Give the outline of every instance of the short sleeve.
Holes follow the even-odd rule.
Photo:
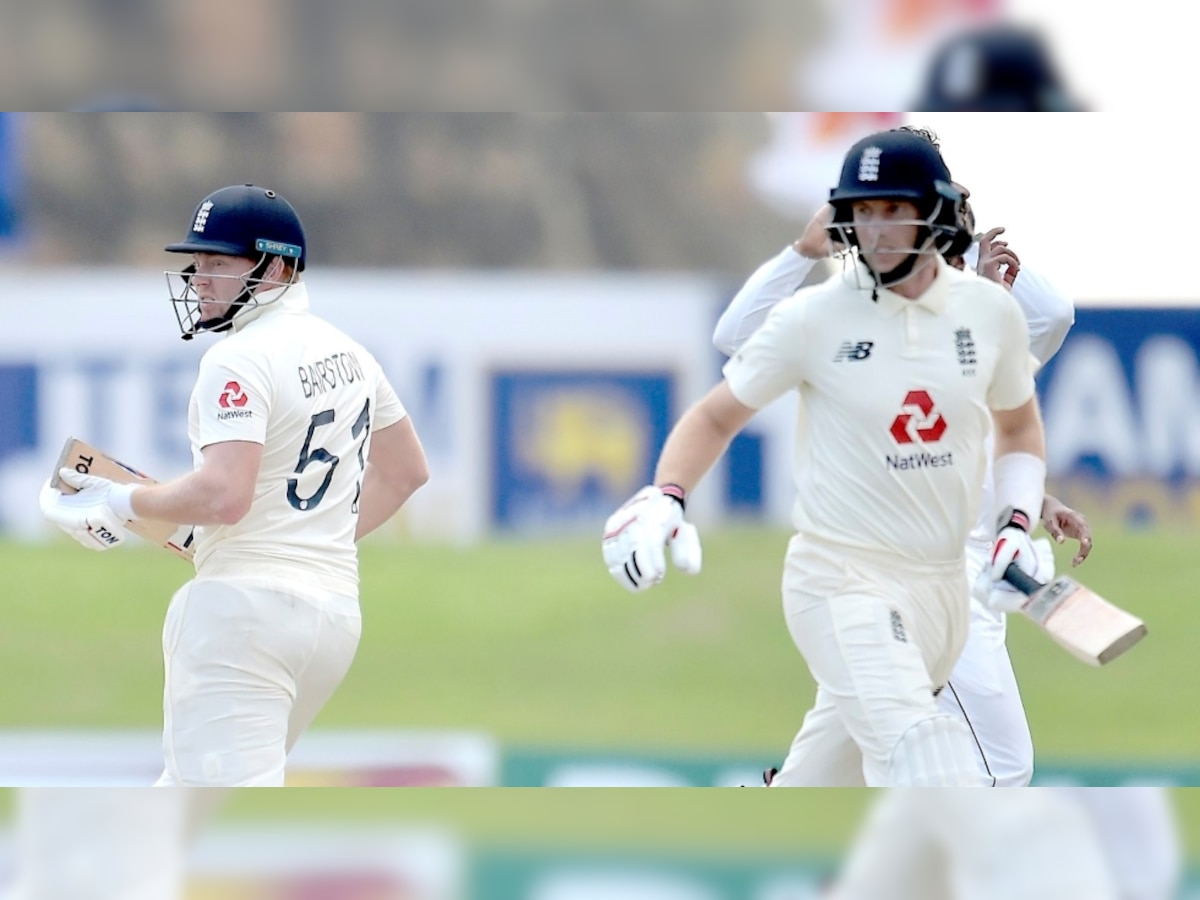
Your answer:
[[[375,412],[372,423],[372,431],[377,431],[399,422],[406,417],[407,413],[393,388],[381,371],[377,383],[375,403]]]
[[[1037,359],[1031,354],[1028,324],[1017,302],[1006,292],[998,325],[1000,337],[999,357],[987,395],[988,406],[993,410],[1004,411],[1018,408],[1030,401],[1035,393],[1034,376],[1039,366]]]
[[[750,409],[761,409],[783,394],[803,383],[805,368],[805,310],[804,291],[775,305],[763,324],[735,353],[722,369],[725,379],[735,398]]]
[[[202,358],[196,384],[193,393],[198,414],[198,440],[201,448],[212,444],[231,441],[245,441],[264,444],[273,395],[267,368],[252,358],[210,353]]]

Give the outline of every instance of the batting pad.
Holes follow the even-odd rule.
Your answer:
[[[986,782],[980,770],[972,738],[968,728],[957,718],[946,715],[937,715],[918,723],[903,733],[893,752],[889,772],[891,785],[898,787],[940,787],[985,786]]]

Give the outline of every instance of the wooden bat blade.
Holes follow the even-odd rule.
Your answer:
[[[65,443],[51,478],[51,486],[65,493],[74,493],[75,489],[60,480],[58,473],[60,468],[71,468],[81,473],[97,475],[118,483],[156,484],[156,480],[142,472],[110,456],[81,440],[71,437]],[[145,519],[125,523],[128,530],[145,540],[171,551],[185,560],[192,561],[195,551],[191,526]]]
[[[1064,575],[1041,587],[1031,594],[1021,612],[1041,627],[1058,643],[1079,659],[1093,666],[1105,665],[1122,655],[1144,638],[1149,631],[1141,619],[1113,604],[1095,592]]]

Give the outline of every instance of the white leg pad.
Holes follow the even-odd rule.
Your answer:
[[[892,753],[889,770],[890,785],[898,787],[934,787],[983,786],[988,783],[981,774],[972,737],[967,727],[955,717],[940,714],[919,722],[902,734]]]

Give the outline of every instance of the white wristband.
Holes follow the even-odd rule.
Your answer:
[[[1045,460],[1033,454],[1022,452],[1004,454],[995,460],[994,471],[996,498],[996,508],[1003,510],[1019,510],[1029,517],[1032,531],[1041,515],[1045,492],[1046,468]],[[996,527],[1002,527],[1007,523],[1001,522]]]
[[[132,507],[132,494],[140,486],[136,484],[119,484],[113,483],[109,488],[106,498],[107,504],[114,514],[124,521],[135,521],[138,517]]]

